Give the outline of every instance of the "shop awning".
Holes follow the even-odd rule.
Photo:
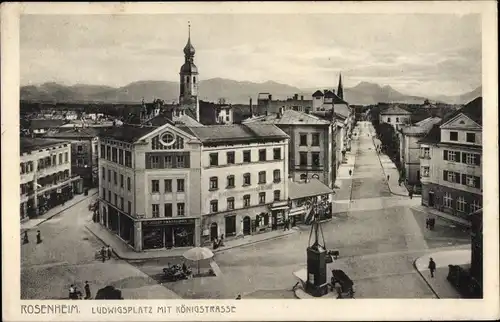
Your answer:
[[[317,179],[312,179],[305,183],[301,183],[297,182],[289,181],[288,185],[289,191],[289,198],[293,200],[298,199],[317,196],[333,193],[333,190]]]
[[[287,201],[282,201],[280,202],[274,202],[270,207],[271,210],[276,210],[287,209],[289,208],[288,203]]]

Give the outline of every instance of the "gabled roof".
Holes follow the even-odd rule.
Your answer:
[[[334,105],[334,110],[335,114],[339,115],[345,118],[348,118],[350,113],[349,109],[347,106],[343,105],[336,105],[335,107]]]
[[[390,106],[390,107],[380,112],[380,115],[410,115],[411,113],[406,110],[403,109],[398,106]]]
[[[289,189],[288,194],[290,199],[293,200],[301,198],[305,198],[327,194],[329,194],[334,191],[317,179],[312,179],[305,183],[289,181],[288,186]]]
[[[443,124],[449,121],[454,118],[460,114],[464,114],[465,115],[471,119],[476,123],[482,126],[482,97],[477,97],[477,98],[471,101],[464,106],[448,116],[446,118],[443,122]]]
[[[277,114],[264,115],[252,118],[243,121],[244,124],[269,124],[292,125],[297,125],[301,124],[306,125],[326,125],[331,123],[318,117],[314,115],[309,114],[293,110],[285,110],[279,118]]]
[[[199,139],[203,143],[213,143],[236,142],[247,142],[266,139],[284,139],[288,138],[288,135],[276,126],[272,124],[234,124],[232,125],[213,125],[198,127],[187,127],[187,133],[191,133]],[[179,127],[183,130],[186,130],[184,127]]]
[[[99,136],[102,137],[114,139],[125,142],[132,143],[137,142],[135,141],[159,127],[153,126],[131,125],[127,124],[119,127],[115,127],[103,130]]]
[[[63,119],[34,119],[30,121],[30,128],[35,129],[52,128],[56,128],[66,123],[67,122]]]
[[[441,136],[440,138],[441,133],[441,129],[440,128],[441,122],[436,124],[435,124],[429,131],[422,139],[417,142],[422,143],[424,143],[435,144],[440,142]]]
[[[439,124],[441,122],[441,118],[437,117],[430,117],[421,121],[414,124],[415,125],[403,126],[401,127],[401,131],[402,133],[411,135],[412,134],[425,134],[432,129],[432,128],[435,124]]]
[[[188,115],[180,115],[179,117],[175,117],[174,115],[173,120],[174,124],[178,124],[181,123],[185,125],[187,127],[199,127],[204,125],[200,123],[190,116]]]
[[[20,140],[20,154],[24,153],[50,146],[56,145],[64,143],[68,143],[68,141],[64,140],[51,139],[41,138],[33,138],[21,137]]]
[[[320,97],[324,96],[323,92],[319,90],[318,90],[312,94],[312,97]]]

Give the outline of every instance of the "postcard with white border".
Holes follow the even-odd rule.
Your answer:
[[[5,3],[1,7],[1,55],[3,320],[10,321],[282,321],[499,319],[497,13],[494,1],[392,1],[326,2]]]

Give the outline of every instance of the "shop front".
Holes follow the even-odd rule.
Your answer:
[[[188,219],[185,218],[181,219],[172,219],[150,220],[146,220],[142,221],[142,250],[167,248],[168,249],[180,247],[191,247],[195,246],[195,219]]]
[[[288,202],[284,201],[279,201],[281,202],[277,202],[273,203],[270,207],[271,215],[271,229],[274,230],[282,229],[285,224],[285,222],[288,218],[287,214],[288,212],[289,207]]]

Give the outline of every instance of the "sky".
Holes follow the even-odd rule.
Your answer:
[[[188,35],[188,20],[191,25],[191,40],[196,50],[195,61],[200,73],[200,80],[219,77],[242,81],[262,82],[273,81],[303,88],[312,88],[337,85],[339,73],[342,73],[344,87],[351,87],[363,81],[389,85],[403,93],[417,95],[455,95],[470,91],[481,85],[481,22],[480,15],[422,14],[307,14],[198,14],[194,15],[182,14],[80,15],[22,15],[20,22],[20,60],[22,85],[56,82],[67,85],[80,84],[107,85],[117,87],[141,80],[159,80],[178,81],[180,66],[184,63],[183,51]]]

